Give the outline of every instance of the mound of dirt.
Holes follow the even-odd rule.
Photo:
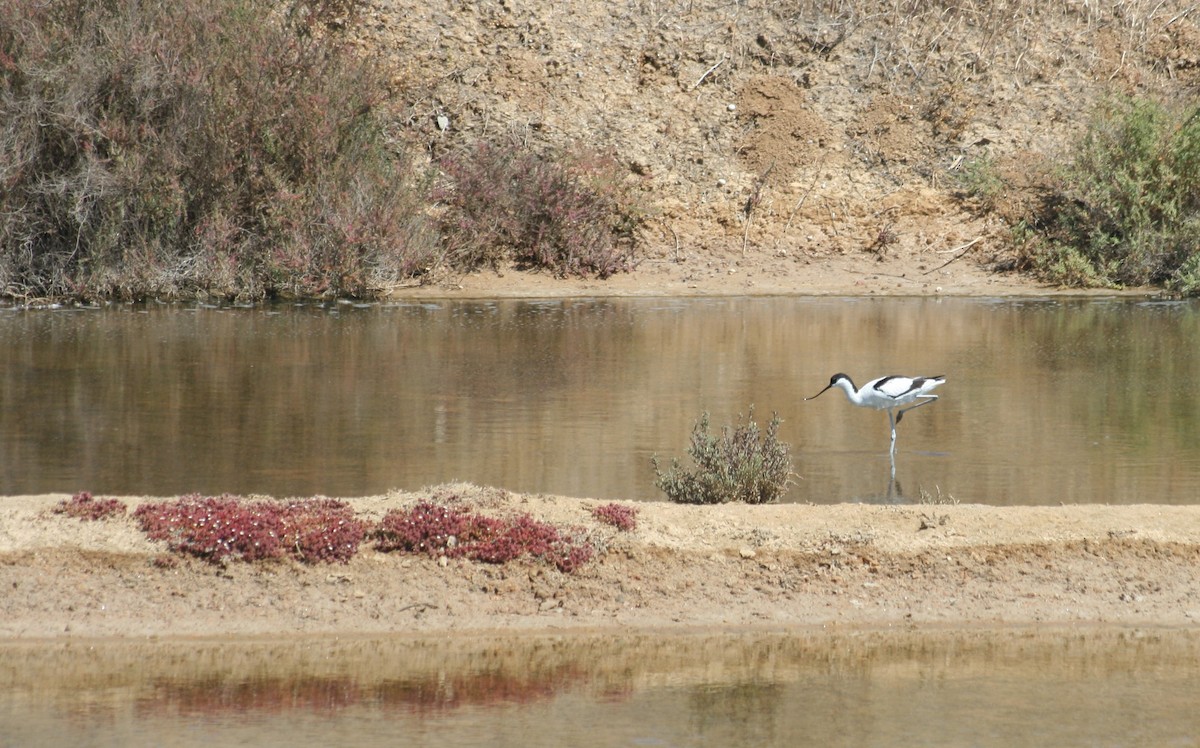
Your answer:
[[[989,507],[974,505],[871,506],[737,505],[693,507],[659,503],[637,504],[637,528],[624,532],[596,520],[591,511],[602,502],[455,485],[435,491],[492,516],[520,514],[583,532],[600,551],[592,561],[569,575],[544,562],[522,559],[505,565],[379,552],[366,545],[348,564],[306,565],[291,561],[217,564],[187,559],[163,564],[166,548],[143,537],[128,515],[90,523],[51,512],[65,496],[9,497],[0,502],[0,638],[258,635],[303,632],[322,634],[443,633],[689,629],[844,627],[1013,626],[1033,623],[1192,626],[1200,616],[1200,507],[1154,506]],[[369,519],[429,497],[426,492],[351,499],[357,513]]]

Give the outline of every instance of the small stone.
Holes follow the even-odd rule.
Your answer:
[[[741,558],[746,559],[752,559],[756,557],[756,553],[752,548],[744,547],[739,550],[739,554]]]

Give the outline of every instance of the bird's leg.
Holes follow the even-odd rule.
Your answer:
[[[894,461],[895,446],[896,440],[896,432],[895,427],[898,420],[893,413],[893,411],[889,409],[888,411],[891,428],[891,442],[890,453]]]
[[[938,399],[938,395],[928,395],[923,397],[922,402],[905,409],[901,410],[896,414],[895,423],[899,423],[905,413],[932,402]]]

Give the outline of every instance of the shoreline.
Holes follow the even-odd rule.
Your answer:
[[[882,261],[868,257],[812,258],[801,264],[780,265],[758,255],[742,256],[731,253],[725,261],[658,262],[604,279],[559,277],[543,272],[528,272],[511,267],[451,277],[436,283],[397,286],[383,298],[386,302],[406,299],[473,300],[573,298],[730,298],[742,297],[887,298],[1151,298],[1163,296],[1164,290],[1150,287],[1119,288],[1075,288],[1047,284],[1031,276],[1014,273],[999,273],[971,260],[935,279],[925,278],[920,260],[910,257],[897,257]]]

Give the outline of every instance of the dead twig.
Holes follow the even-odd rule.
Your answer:
[[[727,61],[728,57],[723,57],[719,61],[706,70],[691,88],[690,90],[694,90],[698,88],[710,74],[714,72],[720,65]]]
[[[840,236],[837,230],[836,225],[836,216],[831,206],[830,207],[827,203],[826,207],[830,217],[830,227],[833,234],[836,237]]]
[[[1192,5],[1192,6],[1184,10],[1173,17],[1164,24],[1162,28],[1165,29],[1173,24],[1177,21],[1185,17],[1197,9],[1198,5]]]
[[[959,253],[941,265],[924,272],[923,275],[927,275],[937,271],[945,267],[964,256],[974,245],[983,240],[984,236],[980,236],[963,245],[948,251]]]
[[[423,610],[431,608],[436,610],[439,606],[435,604],[426,602],[419,602],[401,607],[396,611],[399,612],[414,608],[421,608]]]
[[[794,217],[799,210],[803,205],[808,197],[814,190],[820,177],[823,166],[827,155],[823,151],[821,160],[818,164],[817,168],[814,172],[813,178],[808,188],[801,196],[793,207],[784,226],[784,236],[788,231],[792,223]]]
[[[746,256],[748,245],[748,239],[754,212],[761,202],[762,198],[762,191],[768,177],[775,167],[775,162],[773,161],[756,180],[751,192],[744,206],[745,220],[743,239],[742,256]]]

